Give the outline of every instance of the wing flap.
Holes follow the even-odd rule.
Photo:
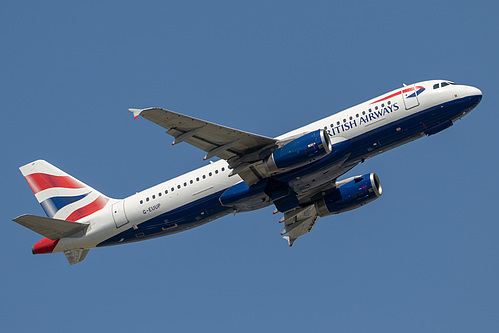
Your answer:
[[[46,237],[52,240],[55,240],[73,235],[78,232],[83,230],[88,227],[88,224],[57,219],[32,215],[23,215],[13,219],[13,221]]]

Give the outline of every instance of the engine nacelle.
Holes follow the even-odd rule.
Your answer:
[[[270,173],[274,173],[280,171],[290,170],[318,160],[332,152],[332,145],[328,134],[323,128],[306,134],[289,142],[276,150],[264,161],[265,168]]]
[[[374,173],[356,177],[338,187],[333,191],[327,194],[315,204],[320,217],[344,212],[358,208],[380,197],[382,193],[382,188],[378,176]]]

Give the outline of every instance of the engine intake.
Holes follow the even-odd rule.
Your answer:
[[[361,176],[355,177],[351,180],[341,185],[331,192],[327,194],[320,200],[316,203],[316,207],[320,217],[344,212],[358,208],[380,197],[382,193],[382,188],[378,177],[375,173],[372,173]]]
[[[270,173],[274,173],[280,171],[290,170],[318,160],[332,152],[332,145],[328,134],[323,128],[306,134],[289,142],[276,150],[264,161],[265,168]]]

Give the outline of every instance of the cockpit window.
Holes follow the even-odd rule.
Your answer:
[[[445,82],[437,83],[433,85],[433,89],[437,89],[441,87],[444,87],[450,85],[456,85],[456,83],[449,81],[447,82]]]

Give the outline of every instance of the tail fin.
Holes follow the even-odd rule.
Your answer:
[[[58,219],[70,221],[77,221],[104,208],[108,202],[109,198],[87,185],[83,183],[47,162],[42,160],[37,160],[19,168],[34,193],[37,200],[40,204],[48,217]]]

